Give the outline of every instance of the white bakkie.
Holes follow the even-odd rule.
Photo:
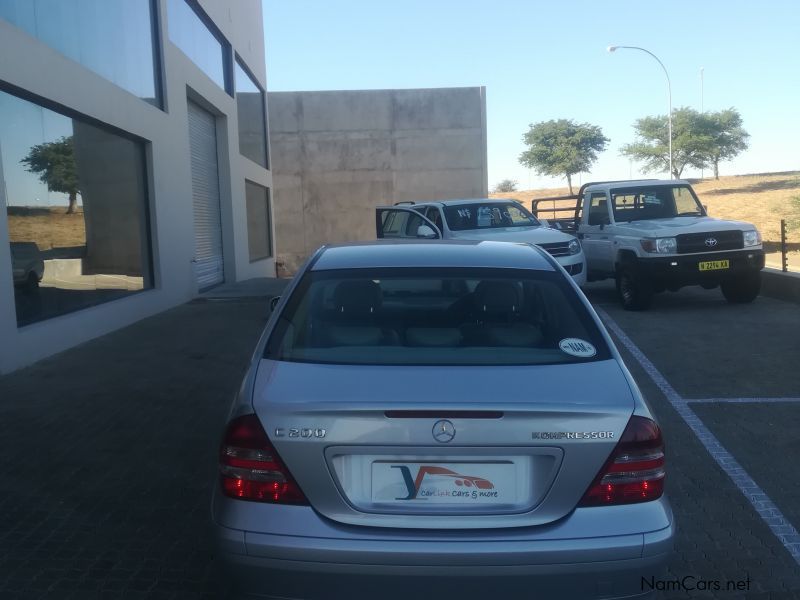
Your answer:
[[[376,219],[377,238],[391,239],[415,238],[518,242],[538,245],[552,256],[567,272],[579,287],[586,283],[586,259],[580,243],[575,236],[549,227],[541,222],[516,200],[506,199],[468,199],[430,202],[404,202],[394,206],[377,208]]]
[[[764,256],[760,232],[750,223],[710,218],[688,182],[683,180],[638,180],[589,183],[583,185],[577,195],[533,200],[533,215],[547,211],[568,212],[571,217],[549,220],[551,226],[576,235],[581,241],[587,260],[589,281],[614,278],[621,303],[627,310],[643,310],[649,306],[654,293],[667,290],[674,291],[689,285],[699,285],[708,289],[719,287],[729,303],[752,302],[759,295]],[[570,206],[556,207],[557,201],[568,201]]]

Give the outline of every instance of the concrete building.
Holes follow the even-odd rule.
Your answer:
[[[485,88],[466,88],[300,92],[273,92],[268,94],[276,219],[279,224],[276,243],[279,266],[291,273],[311,252],[324,243],[371,239],[375,237],[374,206],[402,201],[482,197],[488,196]]]
[[[201,290],[221,283],[275,274],[273,218],[270,202],[272,184],[266,113],[266,76],[261,0],[173,0],[0,0],[0,55],[14,59],[0,61],[0,199],[8,218],[0,218],[0,373],[4,373],[190,299]]]

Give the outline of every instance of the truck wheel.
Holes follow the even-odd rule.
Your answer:
[[[646,310],[651,304],[654,289],[651,283],[632,269],[624,267],[617,271],[616,280],[616,287],[619,298],[622,305],[625,310],[636,311]]]
[[[761,274],[759,270],[753,273],[748,273],[736,278],[733,278],[723,281],[720,286],[724,296],[729,303],[750,303],[759,295],[761,284]]]

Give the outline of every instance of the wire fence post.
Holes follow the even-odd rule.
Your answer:
[[[786,236],[786,223],[784,219],[781,219],[781,247],[782,269],[783,273],[788,271],[787,241]]]

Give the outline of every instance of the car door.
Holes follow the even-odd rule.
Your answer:
[[[433,222],[412,208],[393,206],[389,207],[376,207],[376,234],[378,239],[441,239],[441,233]]]
[[[583,199],[583,206],[587,216],[582,222],[579,229],[578,236],[581,241],[587,261],[588,270],[599,273],[610,273],[614,272],[613,237],[609,228],[611,220],[606,192],[586,192]]]

